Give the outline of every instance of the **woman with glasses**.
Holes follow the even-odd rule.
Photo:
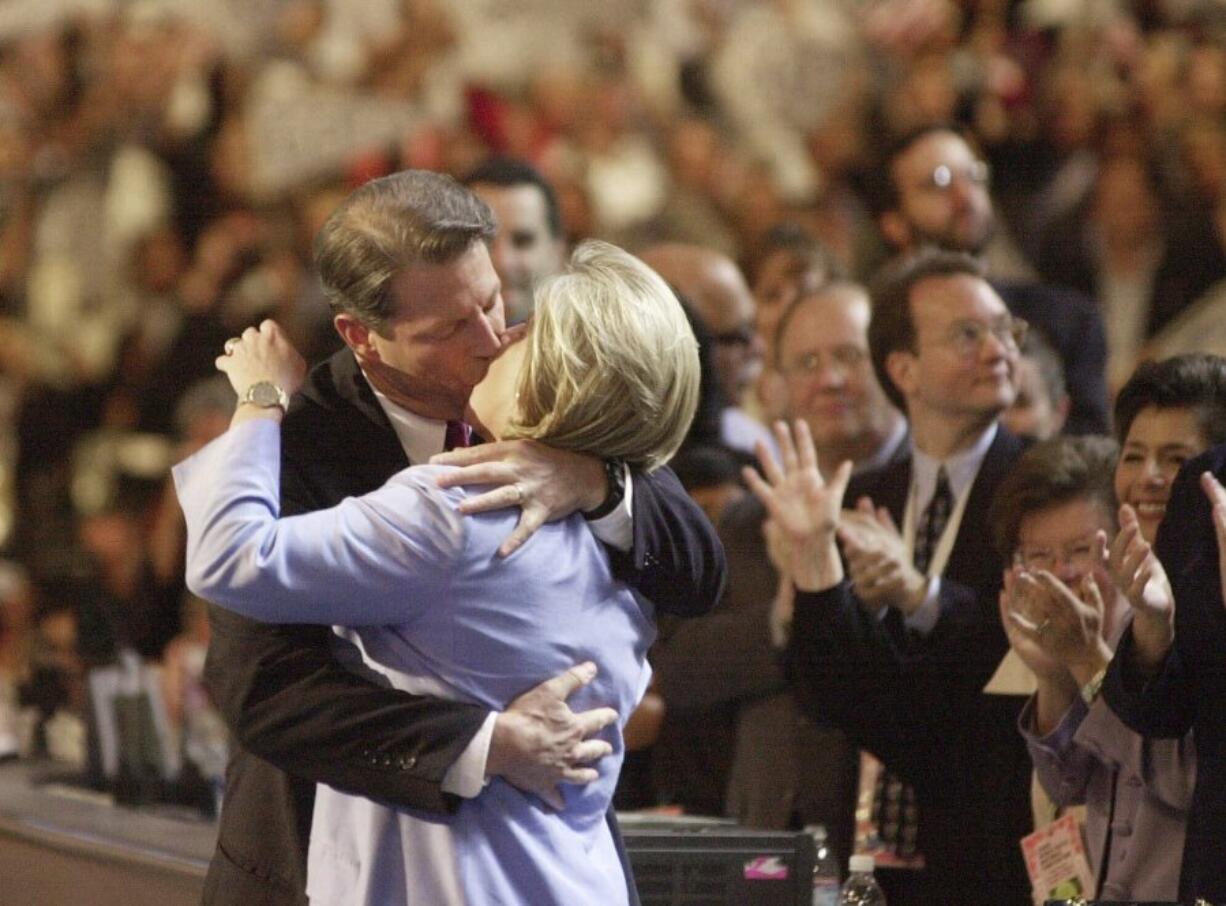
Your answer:
[[[241,405],[227,434],[174,470],[188,528],[188,584],[201,596],[249,617],[274,622],[336,624],[362,655],[355,668],[408,691],[438,695],[501,710],[519,694],[581,660],[596,678],[576,695],[576,707],[610,706],[621,719],[579,750],[608,752],[595,771],[577,771],[555,802],[543,802],[494,776],[480,794],[444,817],[397,809],[321,785],[317,791],[308,862],[308,894],[317,904],[524,904],[627,903],[625,873],[606,818],[623,758],[622,727],[646,690],[651,674],[645,655],[656,634],[651,607],[614,576],[608,554],[579,514],[544,527],[505,559],[497,552],[517,520],[513,509],[464,518],[456,510],[469,491],[437,486],[446,466],[406,468],[377,491],[324,511],[278,520],[279,419]],[[662,465],[679,447],[696,407],[699,377],[696,343],[679,304],[665,283],[639,260],[603,242],[579,245],[566,271],[541,285],[506,436],[524,437],[650,470]],[[287,393],[302,379],[301,361],[272,321],[246,333],[218,362],[237,388],[274,377]],[[373,770],[404,770],[409,753],[370,753]]]
[[[990,519],[1001,551],[1012,559],[1000,600],[1001,619],[1013,650],[1033,673],[1038,688],[1017,719],[1041,785],[1056,807],[1085,806],[1087,854],[1095,880],[1094,895],[1103,900],[1172,900],[1176,894],[1187,809],[1196,770],[1191,739],[1147,741],[1127,728],[1101,698],[1100,688],[1116,642],[1129,623],[1128,583],[1113,575],[1103,551],[1105,541],[1118,533],[1113,479],[1116,445],[1106,438],[1059,438],[1032,448],[1018,461],[997,492]],[[1129,510],[1124,523],[1136,524]]]

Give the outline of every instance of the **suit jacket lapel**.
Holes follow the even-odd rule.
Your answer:
[[[996,436],[984,457],[970,491],[957,536],[945,574],[962,582],[973,576],[981,576],[986,566],[992,574],[999,572],[997,555],[993,546],[987,518],[989,508],[997,487],[1025,446],[1022,441],[998,425]]]

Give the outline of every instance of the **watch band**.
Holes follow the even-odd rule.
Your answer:
[[[288,396],[280,386],[269,381],[258,381],[249,386],[241,397],[241,402],[263,408],[280,407],[284,413],[288,411],[289,400]]]
[[[608,493],[599,506],[592,510],[583,512],[584,518],[590,521],[600,519],[610,514],[621,504],[625,497],[625,483],[626,479],[624,463],[618,459],[604,459],[602,462],[604,466],[608,489]]]

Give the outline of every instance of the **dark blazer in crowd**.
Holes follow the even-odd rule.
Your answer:
[[[1072,289],[1037,283],[1005,283],[993,281],[993,285],[1012,314],[1025,320],[1038,330],[1059,354],[1065,370],[1065,378],[1071,406],[1064,430],[1068,434],[1108,434],[1108,404],[1106,382],[1107,345],[1100,310],[1091,299]]]
[[[730,505],[720,520],[719,531],[729,562],[729,584],[715,610],[700,619],[681,621],[651,651],[657,687],[669,707],[666,723],[677,713],[710,713],[710,708],[731,707],[733,730],[724,812],[746,826],[779,829],[815,824],[825,825],[841,859],[850,854],[854,817],[857,756],[840,731],[818,725],[801,713],[784,674],[781,653],[771,642],[769,615],[779,579],[769,560],[762,532],[766,512],[756,497],[748,496]]]
[[[1155,550],[1168,574],[1175,597],[1175,643],[1161,673],[1147,683],[1131,668],[1132,634],[1126,633],[1110,667],[1102,690],[1109,704],[1130,727],[1148,736],[1179,737],[1193,730],[1197,755],[1197,775],[1190,808],[1179,890],[1180,901],[1191,902],[1198,897],[1213,902],[1226,902],[1226,608],[1223,604],[1219,558],[1210,505],[1198,482],[1204,470],[1226,479],[1226,446],[1219,446],[1185,464],[1174,482],[1165,517],[1159,528]]]
[[[914,788],[919,812],[919,845],[928,866],[919,879],[919,902],[957,902],[962,906],[1022,906],[1032,901],[1018,841],[1033,828],[1030,806],[1031,763],[1015,724],[1025,696],[986,695],[982,691],[1009,648],[997,612],[1004,563],[991,544],[986,514],[995,489],[1023,448],[1023,442],[999,427],[973,485],[941,583],[939,620],[927,638],[914,639],[893,610],[883,620],[861,607],[846,581],[826,591],[797,596],[789,663],[802,702],[816,716],[845,730],[854,744],[869,751]],[[868,495],[901,525],[910,483],[911,458],[853,480],[846,500]]]
[[[454,807],[455,799],[440,789],[445,774],[478,731],[488,712],[474,705],[411,695],[372,684],[341,667],[331,650],[338,640],[327,626],[262,624],[211,605],[212,640],[206,665],[206,680],[237,740],[228,770],[218,843],[206,882],[205,903],[244,906],[305,906],[306,857],[316,782],[397,805],[441,813]],[[409,465],[402,446],[351,353],[345,348],[313,369],[283,423],[282,515],[291,515],[335,505],[346,497],[366,494]],[[726,572],[722,548],[708,522],[667,469],[634,479],[633,493],[634,544],[630,554],[612,553],[613,571],[664,610],[686,616],[703,612],[720,596]],[[615,838],[621,846],[614,815],[610,813]]]

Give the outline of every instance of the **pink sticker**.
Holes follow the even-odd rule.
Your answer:
[[[763,856],[746,863],[744,867],[744,879],[749,880],[786,880],[789,875],[788,866],[778,856]]]

